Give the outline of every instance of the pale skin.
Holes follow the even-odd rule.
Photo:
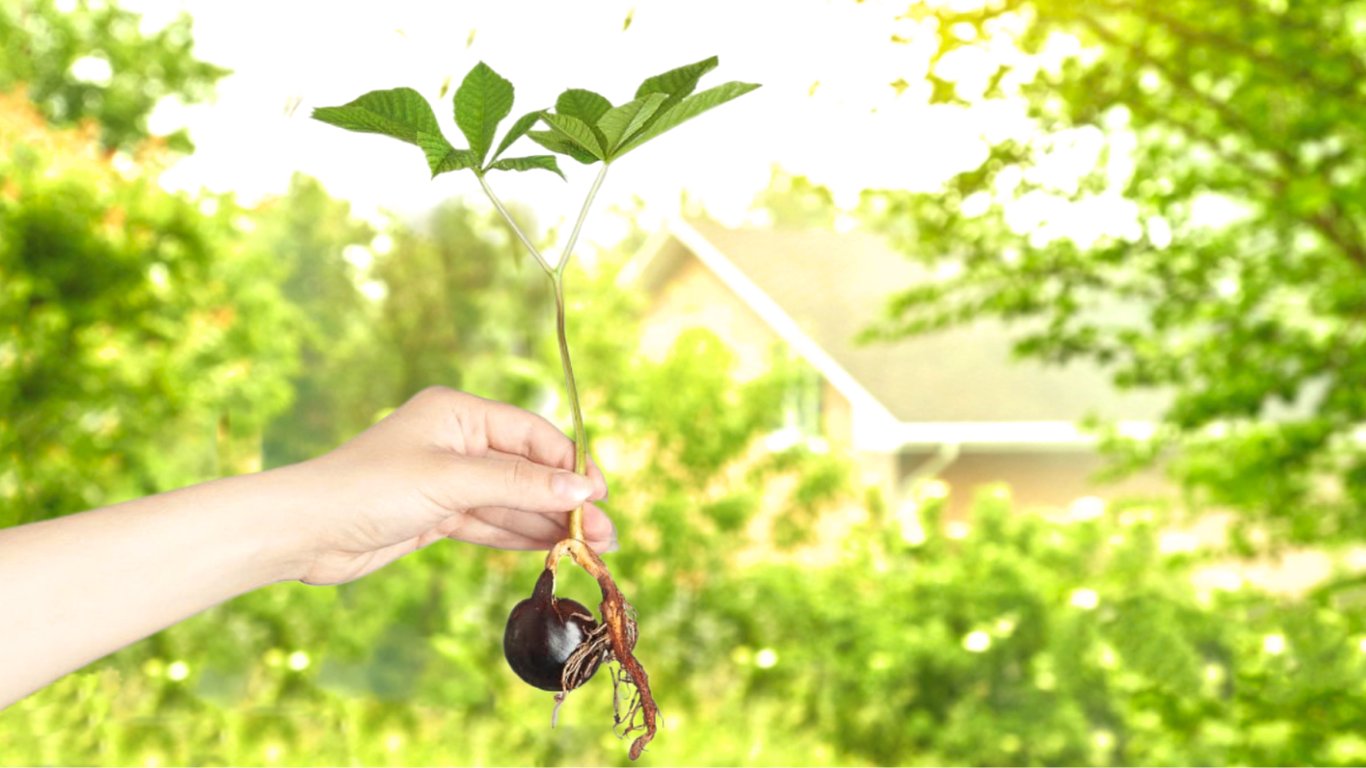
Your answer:
[[[588,476],[573,474],[574,443],[550,422],[520,408],[437,387],[417,395],[378,424],[332,452],[310,461],[252,475],[238,476],[34,524],[0,530],[0,691],[0,709],[86,664],[230,598],[284,580],[327,586],[355,580],[402,556],[446,538],[503,549],[546,550],[567,534],[568,511],[585,500],[584,534],[588,545],[602,553],[615,547],[614,527],[595,502],[607,497],[604,476],[590,463]]]

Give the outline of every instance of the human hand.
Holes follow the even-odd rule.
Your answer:
[[[376,425],[330,453],[290,469],[313,497],[304,522],[311,551],[300,561],[306,564],[298,579],[311,584],[338,584],[355,579],[444,537],[504,549],[546,549],[567,535],[568,511],[582,503],[606,498],[606,481],[591,460],[587,477],[573,473],[574,442],[548,421],[523,409],[443,388],[431,388],[421,392]],[[615,547],[614,526],[598,506],[586,503],[583,532],[592,548],[602,553]]]

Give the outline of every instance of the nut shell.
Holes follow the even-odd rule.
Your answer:
[[[586,641],[598,624],[589,609],[573,600],[554,597],[554,572],[547,568],[539,577],[531,597],[518,603],[509,614],[504,637],[504,653],[510,667],[522,680],[535,687],[549,691],[565,691],[562,679],[566,663],[575,650]],[[591,672],[572,682],[570,688],[579,686],[591,676]]]

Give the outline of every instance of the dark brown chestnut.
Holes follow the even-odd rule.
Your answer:
[[[598,623],[587,608],[574,600],[554,597],[555,573],[547,568],[538,578],[531,597],[518,603],[512,610],[507,622],[504,639],[504,654],[511,668],[522,680],[535,687],[550,691],[568,691],[581,685],[591,677],[599,665],[599,658],[587,658],[587,647],[580,650],[600,634]],[[577,650],[584,663],[576,664],[576,673],[567,681],[564,672],[567,664]]]

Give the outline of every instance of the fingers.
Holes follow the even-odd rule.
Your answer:
[[[460,434],[455,451],[462,454],[525,458],[539,464],[570,470],[574,469],[575,443],[550,421],[536,414],[516,406],[441,387],[431,387],[414,396],[415,411],[427,412],[432,409],[454,415],[457,423],[451,426]],[[588,460],[587,476],[594,481],[596,492],[592,498],[605,498],[607,494],[605,479],[591,456]]]
[[[437,532],[454,539],[503,549],[526,550],[547,549],[567,535],[567,513],[563,513],[558,522],[537,514],[508,508],[481,508],[464,515],[452,516],[438,525]],[[585,507],[585,539],[591,548],[600,553],[614,551],[617,547],[614,528],[602,509],[588,503]]]
[[[558,469],[521,458],[509,460],[495,456],[446,456],[446,466],[440,474],[439,486],[434,495],[438,502],[451,511],[467,510],[479,507],[503,507],[536,512],[563,512],[578,506],[594,494],[594,483],[587,478],[567,470]]]
[[[574,442],[557,427],[541,416],[512,405],[471,396],[469,401],[472,412],[466,421],[466,426],[483,435],[488,449],[524,457],[539,463],[566,469],[573,469]]]
[[[593,492],[589,499],[591,501],[598,501],[607,499],[609,492],[604,475],[591,457],[588,458],[587,476],[593,484]],[[490,450],[486,457],[507,461],[513,461],[525,458],[518,455],[494,450]],[[563,464],[551,465],[566,469],[570,469],[573,465],[572,453],[567,463]]]

